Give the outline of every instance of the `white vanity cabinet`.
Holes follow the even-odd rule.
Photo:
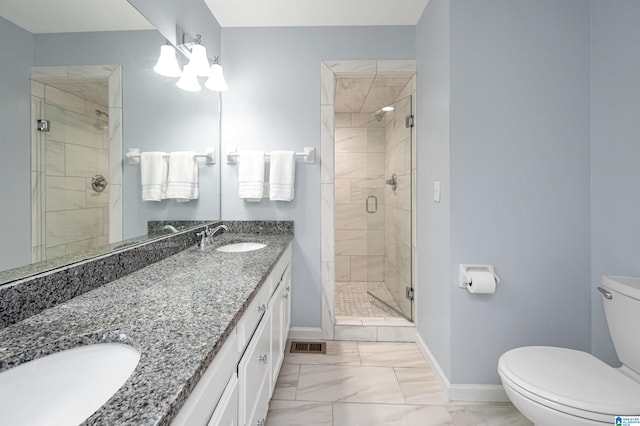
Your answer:
[[[290,323],[291,259],[291,247],[290,244],[244,313],[236,326],[210,365],[173,421],[171,425],[198,426],[252,426],[265,424],[268,410],[268,406],[283,359]]]

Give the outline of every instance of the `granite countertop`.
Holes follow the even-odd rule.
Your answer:
[[[225,233],[215,237],[213,245],[203,250],[193,247],[47,310],[0,330],[0,371],[41,356],[84,344],[111,342],[130,344],[141,350],[141,358],[130,378],[107,403],[86,420],[85,424],[107,424],[168,425],[175,416],[283,252],[293,238],[292,234],[244,234]],[[215,250],[217,246],[240,241],[256,241],[268,244],[264,249],[242,253],[222,253]]]

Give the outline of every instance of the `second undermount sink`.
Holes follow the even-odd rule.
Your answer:
[[[141,354],[137,349],[127,344],[111,343],[103,343],[77,347],[59,352],[24,363],[0,373],[0,399],[2,406],[0,413],[0,425],[69,425],[82,423],[111,398],[127,380],[138,364]]]
[[[233,253],[253,251],[261,249],[267,246],[266,244],[254,242],[243,242],[239,243],[228,244],[215,249],[218,251],[223,252],[229,252]]]

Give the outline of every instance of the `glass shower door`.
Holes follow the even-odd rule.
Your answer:
[[[412,243],[412,160],[412,127],[406,123],[407,117],[412,116],[412,100],[410,96],[395,102],[393,111],[387,112],[384,116],[385,125],[384,156],[384,198],[377,203],[382,204],[384,212],[384,233],[379,237],[383,238],[383,279],[378,281],[369,280],[367,289],[369,293],[409,320],[413,319],[412,300],[407,297],[408,289],[412,289],[412,257],[411,253]],[[367,242],[369,251],[380,253],[380,242],[375,239]]]

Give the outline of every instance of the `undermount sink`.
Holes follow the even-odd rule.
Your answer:
[[[34,425],[38,424],[57,425],[81,424],[112,397],[128,379],[138,363],[141,355],[139,351],[130,345],[114,343],[105,343],[76,347],[27,362],[0,373],[0,399],[2,406],[0,413],[0,425]]]
[[[215,250],[222,252],[229,252],[233,253],[244,252],[252,251],[261,249],[267,246],[266,244],[254,242],[243,242],[237,243],[229,244],[219,247]]]

